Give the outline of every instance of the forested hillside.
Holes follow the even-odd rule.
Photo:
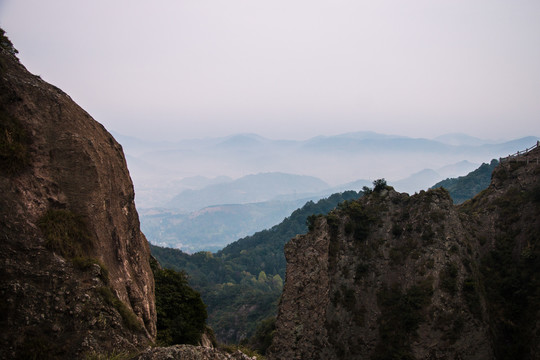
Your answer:
[[[434,185],[432,188],[444,187],[449,193],[455,205],[456,204],[460,204],[470,199],[488,187],[490,183],[493,170],[498,164],[497,160],[493,159],[490,164],[484,163],[477,169],[464,176],[444,180]]]
[[[311,215],[327,213],[343,201],[355,199],[361,197],[361,192],[348,191],[332,195],[315,203],[311,201],[293,213],[281,223],[271,228],[236,241],[217,253],[201,252],[190,255],[178,250],[151,246],[151,251],[163,267],[178,270],[184,270],[189,276],[189,282],[201,295],[208,308],[208,323],[214,330],[218,340],[225,342],[237,342],[250,336],[254,333],[258,323],[265,319],[276,315],[278,301],[281,294],[285,272],[285,260],[283,247],[294,235],[307,233],[307,218]]]
[[[258,324],[269,324],[268,319],[275,316],[278,302],[282,289],[285,276],[285,266],[284,245],[297,234],[303,234],[308,231],[307,218],[319,214],[326,214],[344,201],[360,198],[362,192],[348,191],[342,193],[338,193],[317,202],[309,201],[301,208],[295,211],[281,223],[269,229],[258,232],[253,235],[237,240],[216,253],[206,252],[199,252],[191,255],[175,249],[151,246],[152,252],[164,267],[184,271],[188,274],[190,284],[199,291],[208,307],[208,321],[220,341],[234,343],[253,336]],[[491,179],[491,174],[498,161],[493,159],[490,164],[483,164],[477,169],[464,176],[443,181],[432,187],[446,187],[455,203],[460,203],[473,197],[488,186]]]

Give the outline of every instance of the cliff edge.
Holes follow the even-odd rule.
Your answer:
[[[540,209],[540,148],[536,147],[521,160],[505,161],[495,169],[490,186],[473,199],[455,207],[445,189],[423,191],[412,196],[395,192],[391,187],[382,186],[356,201],[345,202],[326,216],[311,218],[310,233],[295,237],[285,247],[287,263],[286,280],[279,308],[275,335],[270,351],[269,359],[538,359],[540,355]]]
[[[31,74],[19,63],[11,44],[2,32],[0,51],[0,222],[0,314],[0,358],[50,358],[79,358],[85,355],[138,350],[156,338],[156,316],[154,300],[154,281],[149,262],[150,253],[148,244],[140,229],[138,216],[134,203],[134,191],[121,147],[110,134],[62,91]]]

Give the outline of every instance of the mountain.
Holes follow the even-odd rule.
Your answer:
[[[255,134],[238,134],[227,137],[180,140],[176,142],[157,142],[118,136],[128,157],[128,164],[134,180],[137,196],[136,200],[138,208],[165,207],[172,197],[187,189],[178,186],[178,181],[195,176],[210,178],[222,176],[238,179],[250,174],[271,173],[301,174],[318,178],[332,186],[348,183],[357,179],[376,179],[382,177],[394,180],[404,179],[427,168],[437,171],[442,176],[436,181],[466,173],[474,168],[452,173],[438,171],[449,164],[456,164],[465,160],[479,165],[486,159],[503,157],[536,141],[530,137],[506,141],[493,141],[453,135],[460,141],[451,141],[449,136],[432,139],[414,138],[365,132],[359,132],[327,136],[320,136],[305,140],[268,139]]]
[[[199,251],[217,251],[236,240],[255,233],[260,230],[269,228],[283,220],[287,216],[304,204],[308,200],[300,199],[288,201],[270,201],[258,203],[244,204],[214,205],[187,214],[169,209],[141,209],[141,228],[150,242],[156,245],[175,248],[191,253]]]
[[[432,188],[436,188],[443,187],[448,191],[455,204],[460,204],[472,198],[480,192],[488,187],[491,181],[491,176],[493,171],[499,162],[494,159],[488,164],[484,163],[477,169],[467,174],[468,175],[455,178],[449,178],[438,183],[432,186]]]
[[[438,181],[441,177],[435,170],[429,169],[425,169],[421,171],[413,174],[405,179],[400,180],[391,182],[389,183],[398,191],[402,192],[413,193],[425,189],[429,188],[429,186]]]
[[[478,166],[466,160],[464,160],[457,163],[446,165],[435,170],[431,169],[424,169],[416,173],[412,174],[408,177],[403,179],[389,182],[396,190],[402,192],[413,193],[428,189],[432,184],[438,182],[446,176],[447,179],[450,176],[457,176],[461,174],[467,173]]]
[[[488,144],[490,143],[490,141],[471,136],[463,133],[452,133],[448,134],[444,134],[433,139],[435,140],[449,145],[458,146],[476,146]]]
[[[466,174],[476,169],[480,164],[473,163],[466,160],[464,160],[457,163],[453,164],[446,165],[440,168],[436,168],[436,172],[442,176],[443,178],[456,177],[462,174]]]
[[[442,188],[427,190],[411,196],[397,192],[389,186],[380,186],[358,200],[344,203],[327,215],[312,218],[309,233],[295,237],[284,246],[287,266],[285,283],[275,326],[273,342],[267,355],[269,359],[414,359],[440,358],[481,359],[538,359],[540,355],[540,335],[537,331],[540,323],[540,239],[537,235],[540,229],[540,164],[540,147],[529,152],[529,163],[523,156],[504,161],[495,168],[489,187],[469,201],[455,207],[448,192]]]
[[[156,312],[154,300],[154,280],[150,266],[150,249],[139,227],[139,220],[134,201],[134,191],[121,147],[107,131],[62,91],[28,72],[14,55],[16,52],[0,28],[0,192],[0,263],[1,275],[0,359],[69,359],[123,352],[130,352],[147,347],[156,338]]]
[[[255,331],[257,324],[267,317],[275,316],[285,274],[285,259],[283,251],[284,244],[296,235],[307,232],[307,217],[317,214],[325,214],[344,201],[358,198],[361,194],[352,190],[342,193],[338,193],[317,202],[309,201],[302,208],[298,209],[280,223],[267,230],[261,231],[233,242],[215,254],[208,252],[200,252],[190,255],[179,250],[150,245],[152,253],[164,267],[186,272],[189,276],[190,284],[199,291],[208,307],[209,325],[213,328],[218,340],[229,343],[236,343],[251,336]]]
[[[291,196],[293,200],[299,199],[307,197],[311,193],[316,193],[328,188],[330,186],[318,178],[310,176],[305,176],[281,173],[262,173],[254,175],[248,175],[233,181],[211,185],[198,190],[186,190],[175,196],[167,205],[168,208],[177,209],[184,211],[195,211],[211,205],[255,203],[272,200],[279,196],[286,195]]]
[[[278,223],[308,201],[317,201],[332,194],[352,190],[358,190],[372,183],[367,180],[359,180],[346,184],[333,187],[326,187],[321,191],[319,185],[310,189],[319,191],[308,193],[287,193],[294,187],[299,188],[315,180],[315,184],[325,185],[315,179],[286,174],[277,174],[287,185],[282,187],[284,194],[275,196],[277,192],[270,185],[266,187],[265,182],[280,186],[275,180],[275,174],[259,174],[234,181],[223,177],[212,179],[201,177],[186,178],[177,182],[180,186],[192,186],[193,190],[183,192],[182,196],[189,194],[184,201],[194,201],[194,208],[205,203],[217,203],[203,208],[188,212],[184,209],[164,208],[159,207],[139,209],[141,220],[141,227],[150,242],[156,245],[177,248],[189,253],[200,251],[218,251],[228,244],[238,239],[271,227]],[[224,199],[224,192],[231,191],[226,188],[239,190],[252,188],[249,183],[256,183],[258,187],[264,185],[264,189],[257,189],[274,196],[272,200],[254,203],[238,204],[220,204]],[[193,200],[194,195],[203,193],[210,194],[199,201]],[[235,194],[230,192],[227,199],[233,201]],[[253,196],[246,191],[242,196]],[[198,191],[194,188],[200,186]]]

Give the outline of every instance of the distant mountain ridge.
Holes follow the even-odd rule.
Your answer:
[[[292,237],[307,231],[307,217],[316,214],[325,214],[342,202],[360,197],[361,193],[350,191],[338,193],[317,202],[310,201],[293,212],[279,224],[233,242],[217,253],[201,252],[190,255],[176,249],[170,249],[151,245],[152,253],[164,267],[185,271],[189,274],[190,282],[202,295],[204,301],[208,306],[209,322],[220,341],[237,342],[253,334],[257,322],[269,316],[275,316],[278,300],[281,293],[282,279],[285,275],[285,259],[282,246]]]
[[[187,214],[168,209],[140,209],[141,223],[141,229],[152,244],[167,247],[177,248],[189,253],[200,251],[217,251],[238,239],[271,227],[283,220],[284,218],[307,202],[307,199],[298,199],[294,200],[270,201],[260,203],[213,205]]]
[[[431,187],[433,189],[441,187],[445,188],[449,193],[455,205],[456,204],[460,204],[472,198],[480,192],[488,187],[490,183],[492,174],[495,168],[500,163],[494,159],[488,164],[484,163],[477,169],[467,174],[468,175],[455,178],[447,179],[439,182]]]
[[[456,206],[445,189],[437,188],[411,195],[396,192],[390,187],[379,188],[358,200],[343,204],[325,216],[315,217],[308,233],[291,239],[284,248],[287,264],[286,277],[275,324],[273,342],[266,353],[267,359],[373,359],[540,359],[540,353],[540,260],[540,240],[538,236],[540,204],[540,148],[535,148],[526,159],[522,156],[520,162],[503,161],[493,172],[489,187],[469,201]],[[481,169],[490,172],[486,163]]]
[[[239,179],[223,183],[211,185],[199,190],[186,190],[174,197],[167,205],[168,208],[178,209],[186,211],[194,211],[211,205],[224,204],[242,204],[269,201],[281,195],[286,195],[297,194],[297,199],[306,197],[311,193],[316,193],[328,188],[330,186],[318,178],[310,176],[297,175],[276,172],[272,173],[264,173],[245,176]]]
[[[237,239],[271,227],[279,222],[293,211],[309,200],[316,201],[332,194],[352,190],[358,191],[365,186],[370,186],[372,181],[362,179],[342,185],[324,189],[323,191],[308,194],[288,193],[274,197],[272,200],[262,202],[242,204],[223,204],[223,193],[227,191],[227,187],[232,185],[238,189],[239,184],[227,177],[210,179],[202,177],[192,177],[180,181],[191,186],[208,184],[215,185],[187,192],[194,196],[198,194],[205,194],[204,200],[209,205],[199,209],[196,205],[191,212],[185,209],[163,208],[140,209],[141,219],[141,227],[150,242],[156,245],[178,248],[190,253],[201,251],[216,251]],[[463,161],[435,169],[425,169],[405,179],[387,182],[398,191],[410,193],[426,190],[444,178],[443,174],[466,174],[479,166],[467,161]],[[242,181],[256,181],[265,174],[245,177]],[[239,186],[246,192],[243,196],[249,196],[249,186]],[[189,202],[189,197],[184,197],[185,202]],[[229,194],[230,200],[236,194]],[[222,182],[227,185],[219,186]],[[286,179],[285,174],[280,174]]]
[[[333,186],[361,179],[373,179],[384,177],[389,180],[404,179],[426,168],[437,169],[466,160],[479,164],[488,159],[503,157],[536,141],[536,137],[526,137],[509,141],[491,141],[453,134],[433,139],[415,138],[366,132],[359,132],[327,136],[320,136],[305,140],[280,140],[270,139],[254,134],[238,134],[227,137],[181,140],[174,142],[163,142],[147,141],[116,135],[126,152],[131,175],[134,180],[137,196],[136,201],[139,208],[162,207],[183,189],[173,185],[180,179],[196,176],[211,178],[222,176],[238,179],[250,174],[269,173],[275,172],[313,176]],[[443,174],[443,178],[460,175],[456,174]]]
[[[189,255],[177,250],[151,246],[152,252],[165,267],[186,271],[191,275],[192,283],[202,294],[205,301],[209,305],[210,321],[220,339],[224,341],[237,341],[242,335],[249,336],[253,333],[255,323],[249,322],[242,325],[232,319],[238,315],[230,313],[229,305],[221,303],[217,294],[225,290],[215,290],[219,283],[231,282],[241,287],[242,279],[234,277],[233,273],[240,273],[256,275],[262,272],[268,277],[279,275],[280,280],[285,277],[285,259],[282,248],[294,235],[304,233],[308,230],[306,222],[309,215],[325,214],[342,201],[360,198],[360,193],[350,191],[335,195],[317,202],[309,201],[303,207],[296,210],[281,223],[270,228],[230,243],[216,254],[200,253]],[[439,187],[446,182],[452,196],[452,186],[472,197],[489,185],[493,168],[497,163],[494,159],[490,165],[484,164],[467,175],[454,179],[448,179],[431,187]],[[277,306],[277,300],[280,294],[272,287],[258,293],[264,306],[249,312],[243,313],[241,317],[256,316],[259,320],[274,313],[273,307]],[[459,164],[470,168],[471,163]],[[227,327],[236,331],[227,333]],[[251,288],[244,282],[247,290]],[[230,302],[233,295],[228,294]],[[242,332],[247,326],[248,332]],[[487,178],[487,185],[483,184]],[[247,304],[237,299],[243,304]]]

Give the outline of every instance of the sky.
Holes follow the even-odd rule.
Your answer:
[[[30,71],[62,89],[109,130],[126,135],[163,140],[224,136],[236,133],[256,133],[270,138],[305,139],[313,136],[368,131],[417,137],[433,137],[446,133],[461,132],[484,138],[507,139],[540,134],[540,0],[286,0],[107,0],[0,0],[0,24],[19,51],[20,60]]]

